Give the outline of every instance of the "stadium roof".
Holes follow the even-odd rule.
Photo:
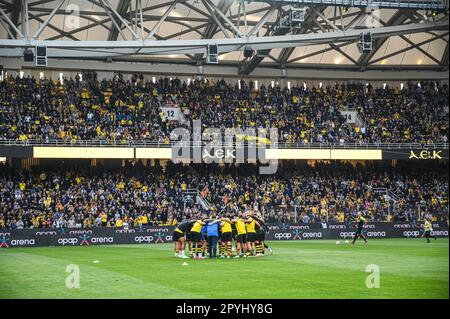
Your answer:
[[[250,74],[257,66],[284,66],[288,67],[317,66],[337,66],[351,69],[390,68],[411,68],[448,69],[448,0],[398,0],[394,1],[338,0],[257,1],[223,0],[180,0],[176,1],[154,0],[1,0],[0,5],[0,57],[19,57],[23,55],[23,48],[42,44],[47,46],[49,58],[54,57],[149,61],[164,61],[197,64],[204,60],[207,43],[217,43],[219,47],[219,64],[239,64],[240,74]],[[374,49],[367,53],[360,53],[357,46],[358,37],[364,29],[372,31]],[[281,17],[294,8],[306,8],[304,22],[280,24]],[[260,51],[250,59],[244,59],[243,48],[248,45]]]

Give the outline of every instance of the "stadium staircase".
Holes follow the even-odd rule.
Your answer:
[[[198,190],[199,189],[186,189],[186,190],[182,192],[184,198],[195,198],[196,204],[198,204],[205,210],[209,210],[211,207],[210,203],[204,198],[203,198]]]
[[[361,115],[357,112],[356,114],[355,121],[356,126],[361,128],[362,127],[366,127],[367,129],[367,125]]]
[[[376,193],[383,195],[386,201],[391,202],[393,203],[394,211],[396,211],[398,207],[398,205],[401,199],[396,193],[386,188],[373,188],[373,191]]]

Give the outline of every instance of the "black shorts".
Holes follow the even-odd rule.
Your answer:
[[[238,233],[236,240],[237,242],[242,243],[246,243],[247,239],[247,234],[241,234],[239,235]]]
[[[188,232],[187,234],[186,232],[186,241],[192,242],[193,241],[192,232]]]
[[[224,242],[231,242],[232,240],[232,233],[230,232],[225,232],[221,234],[221,241]]]
[[[255,233],[247,233],[247,241],[250,242],[255,242],[257,239],[257,234]]]
[[[174,231],[173,236],[173,241],[178,241],[185,236],[183,235],[185,234],[175,231]]]
[[[193,232],[191,233],[192,235],[192,241],[195,242],[201,242],[202,240],[202,234],[197,232]]]
[[[357,229],[356,234],[354,235],[359,235],[363,234],[363,229],[361,228],[362,229]]]
[[[431,231],[425,231],[425,237],[431,237]]]
[[[232,229],[232,238],[235,240],[237,240],[237,230],[236,229]]]
[[[263,231],[259,232],[257,232],[257,237],[256,235],[257,239],[256,240],[260,242],[266,241],[265,240],[265,232]]]

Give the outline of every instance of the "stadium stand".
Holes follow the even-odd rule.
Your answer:
[[[205,209],[196,204],[184,206],[182,193],[188,189],[198,189],[202,197],[212,204],[210,211],[229,213],[251,209],[261,212],[269,222],[301,222],[306,223],[325,222],[346,222],[359,211],[364,212],[370,221],[382,221],[419,220],[426,214],[430,214],[434,220],[444,221],[448,219],[448,174],[445,169],[429,171],[425,168],[402,165],[394,169],[386,165],[345,163],[315,163],[304,166],[286,164],[275,176],[258,175],[254,165],[233,166],[168,164],[164,170],[157,166],[145,166],[140,162],[121,168],[73,166],[69,171],[63,162],[51,168],[37,167],[28,172],[4,166],[0,170],[0,228],[30,228],[83,227],[102,226],[102,219],[107,220],[106,226],[122,227],[124,222],[131,226],[146,225],[172,225]],[[388,215],[389,199],[376,191],[383,188],[388,189],[400,198]],[[298,213],[295,217],[296,206]]]
[[[433,82],[409,83],[403,88],[377,87],[360,83],[338,84],[321,88],[290,87],[291,89],[263,85],[256,90],[253,81],[233,85],[224,81],[193,81],[188,84],[177,79],[162,78],[154,83],[136,75],[130,82],[117,77],[111,80],[94,81],[82,81],[78,78],[60,80],[10,77],[0,83],[0,141],[45,142],[71,143],[82,140],[97,141],[104,143],[132,143],[137,140],[169,143],[171,131],[176,127],[189,127],[191,120],[200,119],[205,127],[237,128],[278,127],[280,141],[299,144],[318,143],[419,143],[423,144],[448,142],[448,87],[446,83]],[[161,110],[162,106],[180,107],[186,117],[185,124],[165,119]],[[340,111],[354,109],[363,117],[362,125],[349,125]]]

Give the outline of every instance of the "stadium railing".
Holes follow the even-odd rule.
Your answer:
[[[195,147],[207,145],[207,142],[193,143],[195,142],[181,142],[177,141],[165,142],[141,140],[118,141],[96,140],[81,140],[67,141],[55,139],[53,140],[26,140],[26,141],[10,139],[0,139],[0,146],[57,146],[90,147],[144,147],[167,148],[184,146],[185,147]],[[321,148],[332,149],[449,149],[449,143],[428,143],[424,144],[420,143],[303,143],[299,142],[297,143],[277,142],[273,148],[297,149],[295,148],[313,149]],[[256,143],[257,146],[270,148],[273,146],[267,143]],[[222,147],[235,147],[243,144],[235,144],[223,143]],[[245,144],[249,145],[247,141]]]

